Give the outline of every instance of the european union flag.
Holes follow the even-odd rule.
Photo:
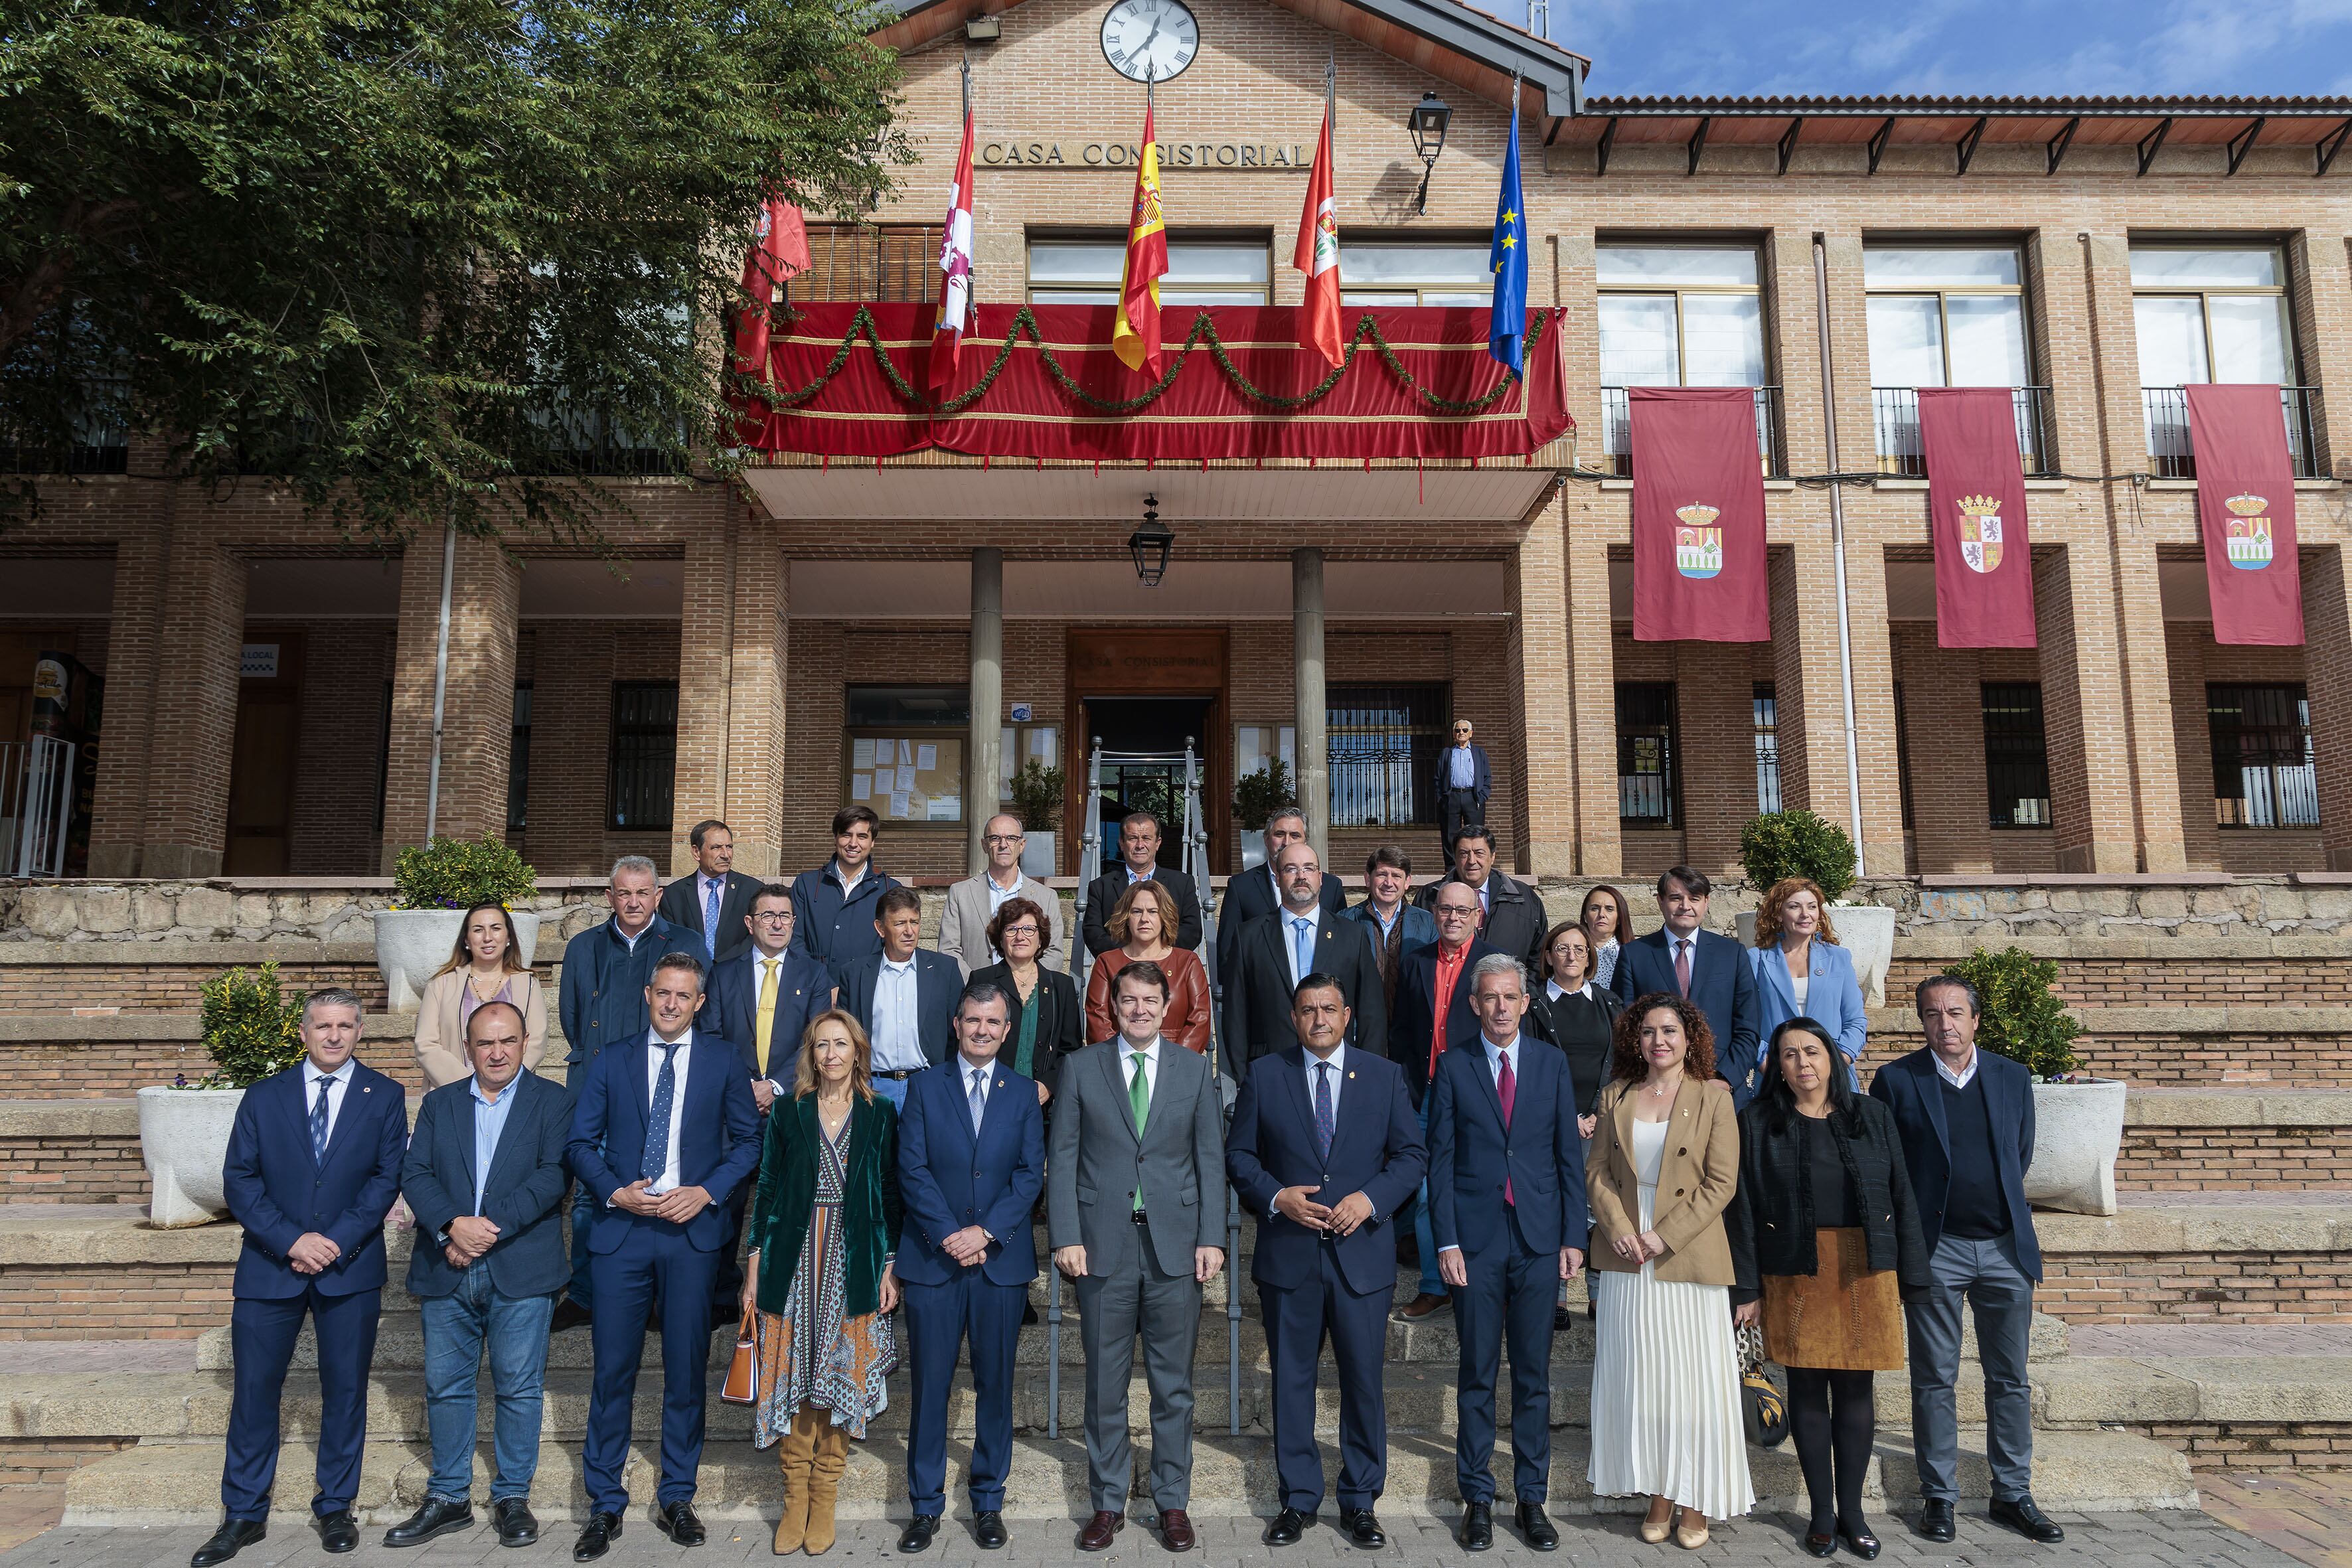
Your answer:
[[[1520,169],[1519,133],[1515,94],[1507,152],[1504,166],[1490,251],[1490,267],[1495,278],[1490,330],[1490,354],[1507,369],[1515,379],[1523,379],[1526,348],[1528,259]]]

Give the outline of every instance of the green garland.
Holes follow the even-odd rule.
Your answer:
[[[989,366],[970,389],[935,405],[912,384],[883,347],[870,308],[860,305],[829,362],[806,386],[776,394],[772,401],[783,407],[803,403],[819,394],[845,367],[855,345],[862,340],[874,353],[887,382],[901,399],[939,417],[955,417],[987,395],[1003,370],[1019,339],[1025,336],[1063,393],[1086,405],[1108,414],[1129,415],[1151,405],[1174,384],[1192,350],[1205,342],[1218,368],[1243,395],[1272,408],[1292,411],[1312,406],[1329,395],[1352,365],[1360,347],[1370,341],[1391,374],[1409,395],[1437,413],[1460,416],[1482,413],[1502,400],[1513,384],[1507,374],[1480,397],[1465,400],[1444,397],[1421,385],[1385,339],[1370,310],[1360,315],[1340,362],[1312,390],[1296,396],[1271,393],[1255,384],[1234,364],[1206,309],[1200,310],[1169,368],[1153,385],[1132,398],[1105,399],[1081,387],[1044,340],[1033,310],[1024,304],[1014,316]],[[1528,336],[1539,336],[1549,323],[1550,310],[1538,310]]]

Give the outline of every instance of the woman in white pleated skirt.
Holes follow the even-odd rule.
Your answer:
[[[1671,1534],[1686,1549],[1706,1544],[1708,1521],[1745,1515],[1754,1503],[1742,1416],[1740,1374],[1728,1300],[1734,1268],[1722,1216],[1736,1187],[1739,1134],[1728,1087],[1715,1077],[1714,1041],[1703,1013],[1680,995],[1643,995],[1620,1016],[1613,1034],[1612,1080],[1599,1099],[1587,1173],[1593,1227],[1590,1258],[1598,1321],[1591,1400],[1589,1482],[1600,1496],[1647,1496],[1651,1505],[1640,1534],[1654,1544]]]

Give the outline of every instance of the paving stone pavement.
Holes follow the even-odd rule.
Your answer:
[[[2207,1515],[2272,1545],[2314,1568],[2352,1568],[2352,1476],[2341,1471],[2315,1471],[2300,1474],[2200,1474],[2197,1480]]]
[[[1945,1547],[1920,1542],[1895,1519],[1874,1521],[1886,1542],[1883,1563],[2000,1568],[2293,1568],[2296,1562],[2336,1568],[2352,1558],[2352,1519],[2339,1510],[2334,1554],[2291,1553],[2207,1515],[2178,1512],[2058,1515],[2069,1539],[2057,1548],[2040,1547],[1988,1523],[1979,1511],[1962,1513],[1958,1542]],[[984,1552],[973,1545],[963,1521],[953,1520],[931,1551],[911,1559],[895,1552],[898,1524],[855,1522],[824,1559],[828,1564],[929,1568],[1128,1568],[1172,1562],[1153,1535],[1132,1522],[1108,1553],[1078,1553],[1074,1545],[1076,1528],[1015,1520],[1008,1550]],[[1672,1545],[1650,1547],[1638,1541],[1631,1516],[1561,1518],[1561,1548],[1550,1554],[1531,1552],[1498,1520],[1496,1546],[1481,1563],[1612,1565],[1712,1561],[1769,1565],[1811,1563],[1800,1543],[1802,1520],[1766,1515],[1715,1528],[1709,1547],[1687,1557]],[[1234,1519],[1198,1520],[1199,1546],[1189,1560],[1206,1568],[1370,1568],[1471,1561],[1454,1543],[1451,1521],[1403,1515],[1382,1519],[1391,1544],[1381,1552],[1360,1552],[1340,1539],[1328,1513],[1300,1545],[1276,1552],[1259,1542],[1263,1521]],[[0,1554],[0,1568],[179,1568],[208,1533],[201,1529],[59,1528]],[[505,1568],[568,1561],[572,1529],[560,1526],[534,1547],[502,1552],[488,1526],[402,1552],[382,1547],[380,1529],[365,1531],[351,1568]],[[773,1563],[765,1526],[716,1522],[708,1547],[689,1552],[670,1545],[638,1510],[605,1562],[614,1568],[711,1568]],[[236,1560],[261,1568],[282,1563],[315,1568],[325,1561],[312,1531],[280,1529]]]

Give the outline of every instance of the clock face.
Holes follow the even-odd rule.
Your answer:
[[[1106,58],[1121,74],[1138,82],[1166,81],[1181,72],[1197,55],[1199,44],[1198,24],[1192,13],[1179,0],[1118,0],[1107,14],[1102,24],[1101,43]]]

